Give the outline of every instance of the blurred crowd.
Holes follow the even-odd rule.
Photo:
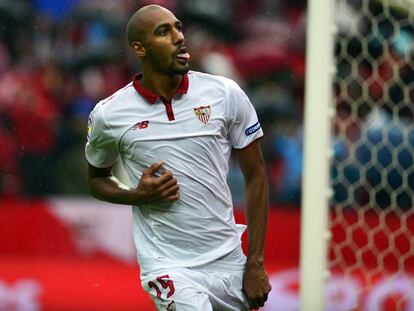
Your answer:
[[[129,82],[134,74],[140,71],[138,62],[129,50],[124,36],[127,19],[142,5],[153,3],[162,5],[170,9],[183,21],[187,47],[191,54],[191,69],[227,76],[237,81],[247,93],[255,106],[265,132],[262,145],[267,166],[272,203],[297,203],[300,199],[300,183],[302,168],[302,131],[305,37],[305,0],[226,0],[171,0],[157,1],[121,0],[0,0],[0,196],[33,197],[55,195],[86,195],[84,147],[86,136],[86,123],[88,115],[95,104]],[[233,159],[229,179],[236,203],[242,201],[242,178]]]
[[[336,61],[337,73],[335,81],[336,113],[335,123],[333,175],[334,203],[347,208],[366,207],[370,208],[374,207],[399,211],[411,209],[413,205],[414,191],[414,66],[414,26],[413,22],[414,4],[406,2],[347,0],[341,2],[337,16],[338,34],[336,40]]]

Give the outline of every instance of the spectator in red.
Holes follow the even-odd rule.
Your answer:
[[[58,118],[56,109],[54,104],[26,81],[22,85],[20,92],[16,96],[14,103],[11,107],[9,113],[10,119],[15,137],[16,145],[18,149],[19,170],[23,183],[23,193],[26,195],[35,196],[49,194],[53,191],[52,170],[50,169],[53,165],[51,156],[55,145],[55,128]]]
[[[0,196],[15,196],[19,194],[20,190],[20,181],[17,170],[16,151],[14,141],[10,134],[6,131],[0,127]]]

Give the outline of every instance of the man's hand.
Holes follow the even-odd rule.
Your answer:
[[[271,286],[269,282],[268,276],[263,265],[263,264],[254,263],[252,264],[247,263],[243,279],[243,290],[246,295],[250,307],[255,310],[260,308],[264,306],[265,302],[267,301],[268,295],[271,290]]]
[[[137,187],[134,191],[134,195],[136,199],[136,203],[143,203],[160,202],[173,201],[179,199],[179,186],[176,179],[173,175],[171,171],[163,169],[164,161],[160,161],[150,166],[150,167],[143,171],[141,178]]]

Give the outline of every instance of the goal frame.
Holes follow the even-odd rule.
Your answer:
[[[311,310],[325,310],[326,300],[326,282],[329,276],[327,265],[328,244],[329,236],[328,221],[329,201],[332,191],[330,185],[330,160],[332,155],[331,142],[331,121],[334,113],[332,91],[334,68],[334,7],[335,1],[329,0],[309,0],[307,18],[306,65],[305,95],[304,134],[304,165],[302,183],[301,230],[300,265],[300,310],[304,311]]]

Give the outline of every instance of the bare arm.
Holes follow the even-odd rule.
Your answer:
[[[156,172],[160,171],[164,162],[158,162],[143,171],[140,181],[136,188],[130,188],[120,182],[116,177],[112,175],[112,167],[104,168],[97,168],[88,163],[87,174],[87,178],[90,194],[100,200],[118,204],[132,205],[150,203],[154,202],[173,201],[179,199],[179,187],[176,180],[170,171],[166,170],[162,170],[160,176],[155,176]]]
[[[268,188],[264,162],[259,143],[255,141],[247,147],[236,151],[240,167],[244,177],[245,189],[245,207],[248,230],[248,249],[246,266],[244,275],[243,286],[244,291],[252,308],[256,309],[263,306],[271,289],[266,271],[264,265],[264,250],[268,211]]]

